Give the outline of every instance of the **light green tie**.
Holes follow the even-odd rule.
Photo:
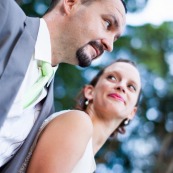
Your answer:
[[[51,77],[52,77],[53,73],[53,68],[50,63],[44,62],[42,62],[41,71],[42,75],[36,82],[29,90],[25,95],[23,101],[24,99],[24,103],[23,107],[26,108],[32,104],[38,97],[44,87]]]

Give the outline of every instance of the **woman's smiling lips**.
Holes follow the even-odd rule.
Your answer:
[[[125,103],[125,99],[124,101],[123,97],[120,97],[122,96],[116,93],[112,93],[107,96],[109,96],[124,103]]]

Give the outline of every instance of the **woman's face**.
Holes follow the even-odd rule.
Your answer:
[[[122,119],[127,118],[132,119],[135,114],[137,109],[135,105],[136,105],[138,98],[140,92],[141,86],[140,76],[138,70],[132,65],[128,63],[122,62],[116,62],[105,69],[104,73],[103,73],[95,87],[92,90],[89,100],[91,99],[92,101],[94,110],[99,114],[107,118],[110,117],[114,117]]]

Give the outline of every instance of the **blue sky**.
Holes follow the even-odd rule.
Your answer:
[[[131,13],[127,14],[127,24],[136,26],[145,24],[146,23],[151,23],[155,25],[159,25],[163,23],[161,22],[168,21],[173,21],[173,0],[149,0],[146,6],[143,10],[138,13]]]
[[[159,25],[166,21],[172,21],[173,23],[173,0],[149,0],[147,4],[143,10],[138,13],[127,13],[126,18],[127,23],[128,25],[139,26],[148,23],[155,25]],[[109,65],[109,57],[108,59],[109,53],[108,55],[107,53],[101,56],[103,57],[96,60],[91,64],[94,66],[100,64],[103,62],[105,63],[106,61]],[[172,75],[173,73],[173,66],[172,68]]]

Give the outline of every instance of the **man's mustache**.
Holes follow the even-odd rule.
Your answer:
[[[103,54],[104,50],[104,49],[103,45],[99,43],[96,41],[93,41],[89,42],[89,44],[98,50],[99,54],[98,56],[97,54],[97,57]]]

